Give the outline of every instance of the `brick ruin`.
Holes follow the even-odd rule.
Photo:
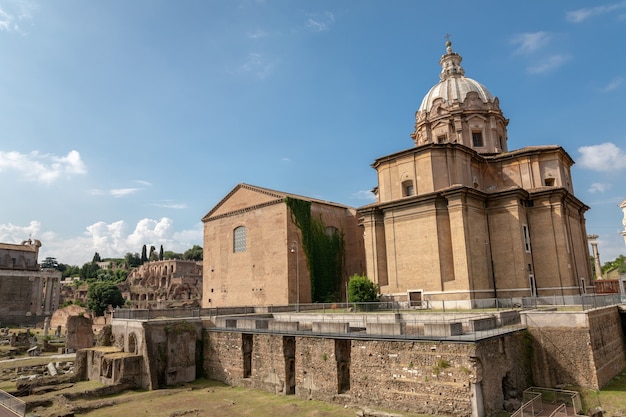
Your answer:
[[[501,327],[475,337],[487,327],[485,317],[461,323],[458,318],[429,313],[431,319],[447,320],[449,325],[424,322],[419,331],[401,326],[399,332],[394,322],[384,323],[387,318],[353,313],[350,320],[366,320],[366,329],[357,331],[341,314],[323,316],[324,322],[307,322],[304,314],[291,314],[270,314],[215,316],[198,318],[142,320],[114,318],[111,330],[113,346],[80,350],[77,355],[77,366],[83,378],[155,389],[205,376],[235,386],[255,388],[278,394],[352,405],[384,408],[416,413],[482,417],[519,406],[523,391],[531,385],[553,387],[568,385],[599,389],[626,367],[626,347],[620,307],[613,306],[577,312],[509,311],[493,315],[497,321],[510,320],[512,314],[518,315],[518,325]]]
[[[126,281],[120,285],[123,297],[131,303],[131,307],[140,309],[151,308],[186,307],[199,306],[202,299],[202,263],[188,260],[165,260],[146,263],[130,271]]]

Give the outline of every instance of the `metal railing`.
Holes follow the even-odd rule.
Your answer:
[[[542,396],[540,393],[528,393],[524,390],[523,399],[523,403],[521,407],[515,412],[510,417],[535,417],[543,411],[543,407]]]
[[[0,407],[4,406],[5,407],[13,412],[18,415],[24,417],[26,414],[26,403],[10,394],[0,389]]]

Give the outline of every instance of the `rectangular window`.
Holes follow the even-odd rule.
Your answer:
[[[438,144],[442,144],[446,142],[446,135],[442,135],[437,137],[437,142]]]
[[[523,234],[525,250],[528,254],[529,253],[531,252],[530,239],[528,226],[524,224],[523,227]]]
[[[482,134],[481,132],[472,132],[472,138],[473,146],[476,147],[482,147],[484,146]]]

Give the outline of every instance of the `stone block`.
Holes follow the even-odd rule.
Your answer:
[[[349,333],[349,323],[341,322],[312,322],[312,333],[340,334]]]
[[[283,332],[295,332],[299,331],[299,322],[272,321],[268,321],[268,327],[270,331]]]
[[[485,318],[473,319],[469,321],[470,327],[470,331],[474,332],[478,331],[482,331],[494,329],[496,326],[496,317],[483,317]]]
[[[390,335],[388,336],[397,335],[403,335],[401,323],[367,323],[366,332],[367,334],[376,335]]]
[[[458,322],[437,322],[433,323],[424,323],[424,335],[428,337],[441,337],[463,335],[462,323]]]

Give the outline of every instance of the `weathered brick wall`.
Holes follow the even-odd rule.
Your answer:
[[[571,312],[567,313],[553,312],[547,319],[540,313],[526,313],[528,329],[533,339],[533,365],[534,383],[541,386],[552,387],[562,384],[575,385],[596,389],[601,388],[626,367],[626,350],[623,331],[617,307],[615,306],[581,312]]]
[[[598,387],[602,388],[614,377],[620,373],[626,366],[626,347],[618,307],[612,307],[607,309],[600,309],[589,311],[588,316],[589,328],[593,358],[597,375],[596,376]]]
[[[472,384],[478,384],[483,394],[483,406],[487,414],[503,409],[503,401],[515,393],[519,395],[531,383],[525,365],[529,353],[523,348],[524,332],[478,343],[454,343],[334,339],[263,334],[245,334],[233,332],[214,332],[204,331],[204,369],[207,377],[237,386],[252,387],[275,393],[285,393],[289,388],[290,371],[293,375],[296,396],[304,398],[343,403],[350,403],[427,414],[444,414],[467,416],[472,414]],[[243,338],[252,339],[251,367],[248,378],[244,378],[245,359]],[[295,340],[294,367],[289,369],[289,354],[285,353],[285,340],[290,337]]]
[[[474,348],[473,344],[456,344],[392,341],[366,341],[354,340],[352,344],[351,379],[351,394],[355,402],[387,408],[429,414],[471,415],[470,377],[473,366],[469,360]]]

